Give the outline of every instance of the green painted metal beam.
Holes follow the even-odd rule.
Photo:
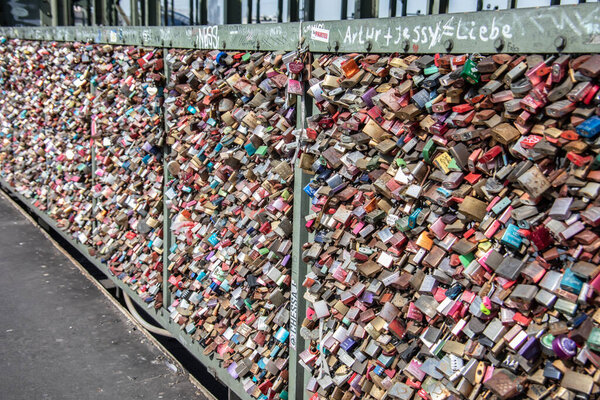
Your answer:
[[[600,17],[600,7],[596,4],[579,4],[575,5],[526,9],[433,15],[397,18],[374,19],[346,21],[328,21],[302,24],[302,34],[312,52],[375,52],[379,53],[396,52],[407,54],[456,53],[494,53],[499,52],[524,53],[598,53],[600,49],[600,26],[597,22]],[[321,35],[314,35],[315,30],[320,31]]]
[[[458,54],[465,53],[494,53],[498,52],[527,53],[600,53],[600,7],[592,3],[538,8],[378,19],[367,19],[348,21],[330,21],[297,23],[184,27],[71,27],[0,28],[0,35],[35,40],[81,41],[162,47],[194,48],[236,50],[279,50],[290,51],[297,48],[300,29],[311,52],[393,52],[423,54],[446,52]],[[314,28],[327,32],[327,37],[312,35]]]
[[[250,50],[273,51],[282,50],[289,51],[298,47],[298,34],[300,27],[300,23],[282,23],[284,24],[230,25],[214,25],[189,27],[183,26],[169,27],[38,27],[25,29],[16,27],[6,28],[0,28],[0,36],[33,40],[75,41],[160,47],[215,49],[232,50]]]

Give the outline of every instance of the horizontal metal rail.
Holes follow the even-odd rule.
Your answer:
[[[393,52],[413,54],[438,53],[494,53],[499,52],[522,53],[569,53],[598,52],[600,48],[600,7],[596,4],[579,4],[579,5],[478,12],[345,21],[314,22],[302,24],[302,35],[308,39],[309,49],[315,52]]]
[[[583,4],[521,9],[389,18],[295,23],[198,26],[178,27],[20,27],[0,28],[0,36],[37,40],[76,41],[158,47],[239,50],[292,51],[303,45],[313,52],[358,52],[422,54],[435,53],[493,53],[500,52],[523,53],[600,53],[600,7],[596,4]]]
[[[168,311],[162,308],[156,311],[148,310],[148,305],[143,302],[136,292],[111,273],[107,266],[94,257],[90,255],[86,246],[74,240],[63,230],[59,228],[54,220],[31,204],[30,200],[14,190],[5,180],[0,178],[0,188],[12,197],[16,198],[22,203],[28,207],[30,213],[37,217],[77,250],[96,267],[101,271],[110,279],[139,306],[146,310],[159,324],[162,327],[168,331],[213,374],[225,385],[237,394],[237,396],[244,400],[253,400],[252,396],[246,393],[243,387],[242,382],[235,379],[223,368],[219,364],[219,359],[208,357],[203,353],[204,349],[188,335],[183,331],[181,326],[170,320]]]
[[[185,48],[264,51],[291,50],[298,48],[300,23],[282,23],[280,24],[232,25],[157,27],[46,27],[24,28],[18,27],[0,28],[0,35],[12,38],[19,38],[32,40],[61,41],[75,41],[95,43],[131,45],[154,47]]]

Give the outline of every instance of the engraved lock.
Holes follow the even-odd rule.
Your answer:
[[[289,63],[288,66],[289,69],[292,74],[299,75],[304,69],[304,63],[300,60],[294,60]]]

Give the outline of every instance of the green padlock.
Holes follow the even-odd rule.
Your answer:
[[[422,156],[425,162],[429,164],[431,164],[431,160],[434,153],[437,148],[437,146],[433,140],[434,139],[429,139],[427,143],[425,145],[422,151]]]
[[[424,75],[428,76],[436,73],[439,71],[438,67],[434,65],[431,66],[424,69]]]
[[[594,170],[600,169],[600,154],[598,154],[593,160],[591,164],[591,169]]]
[[[595,351],[600,351],[600,328],[596,327],[594,327],[591,331],[587,341],[587,344],[590,348],[591,349]]]
[[[461,73],[461,77],[462,77],[470,83],[472,84],[476,84],[479,82],[480,78],[480,74],[478,70],[477,69],[476,65],[471,59],[467,59],[463,67],[463,69]]]

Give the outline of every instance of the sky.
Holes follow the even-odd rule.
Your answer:
[[[335,20],[340,19],[341,5],[341,0],[315,0],[315,20]],[[223,24],[222,13],[224,0],[208,0],[209,18],[209,24]],[[453,13],[462,12],[476,11],[477,0],[449,0],[449,12]],[[276,20],[278,0],[260,0],[261,16]],[[407,0],[407,15],[425,14],[427,0]],[[507,7],[508,0],[483,0],[483,10],[503,9]],[[516,5],[520,8],[543,6],[549,6],[551,0],[518,0]],[[388,17],[389,1],[397,1],[397,11],[401,9],[401,0],[379,0],[379,17]],[[176,12],[189,16],[189,0],[174,0]],[[129,0],[121,0],[121,6],[129,16],[130,11]],[[349,19],[351,18],[354,7],[354,0],[348,0]],[[246,6],[247,0],[242,0],[242,7],[243,19],[247,13]],[[576,4],[579,0],[562,0],[560,4]],[[284,0],[284,17],[287,12],[287,1]],[[255,14],[257,0],[253,0],[253,13]],[[598,0],[588,0],[588,2],[597,2]],[[303,1],[301,0],[301,9]]]

